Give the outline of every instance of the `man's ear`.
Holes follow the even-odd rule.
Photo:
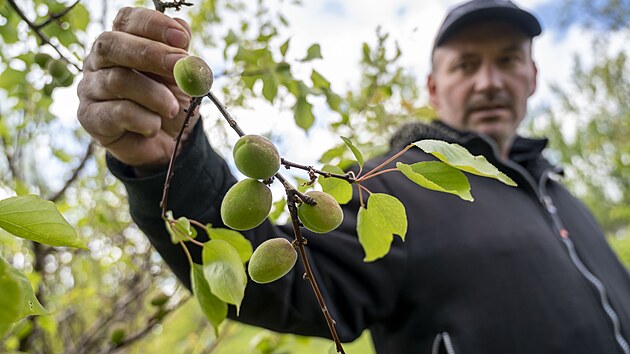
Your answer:
[[[427,77],[427,81],[426,85],[430,96],[429,99],[430,105],[436,110],[438,110],[440,105],[439,100],[437,94],[436,82],[435,77],[435,73],[431,72]]]

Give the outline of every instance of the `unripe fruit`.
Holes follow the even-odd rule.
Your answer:
[[[119,345],[122,343],[126,336],[126,330],[125,326],[121,323],[117,323],[115,324],[114,324],[110,332],[110,341],[115,345]]]
[[[43,92],[45,95],[50,97],[57,86],[57,83],[53,82],[54,83],[45,84],[43,88]]]
[[[71,73],[68,69],[66,63],[60,60],[52,59],[54,60],[49,61],[47,65],[47,70],[50,74],[54,78],[61,82],[67,79],[67,77],[71,75]]]
[[[280,169],[280,156],[276,148],[271,141],[264,137],[259,135],[245,135],[238,140],[234,146],[233,153],[235,163],[238,170],[250,178],[259,179],[265,179],[273,176]]]
[[[303,203],[298,207],[298,215],[300,220],[306,228],[316,233],[327,233],[337,228],[343,220],[343,212],[338,202],[333,197],[326,193],[318,191],[310,191],[305,194],[314,199],[317,204],[313,206]]]
[[[33,58],[34,62],[42,68],[46,68],[48,63],[52,60],[52,58],[49,54],[43,53],[36,53]]]
[[[213,83],[213,73],[210,67],[206,64],[204,60],[195,56],[189,56],[179,60],[174,65],[173,73],[177,86],[185,93],[191,96],[196,97],[203,96],[209,93]]]
[[[256,248],[252,255],[248,265],[248,272],[253,281],[262,284],[273,282],[286,274],[292,269],[296,262],[297,258],[297,252],[289,241],[283,238],[273,238],[264,242]]]
[[[157,307],[161,307],[162,306],[168,301],[170,297],[162,292],[159,292],[151,298],[150,303],[152,305]]]
[[[272,194],[269,188],[261,182],[253,179],[246,179],[239,182],[230,188],[222,201],[220,213],[224,224],[235,230],[247,230],[255,227],[261,224],[266,218],[270,211],[272,203]]]

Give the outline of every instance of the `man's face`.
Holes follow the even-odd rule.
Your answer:
[[[434,52],[433,61],[433,71],[429,76],[427,84],[430,92],[430,101],[444,123],[458,129],[484,133],[496,140],[502,152],[509,146],[517,128],[525,115],[527,100],[535,91],[537,70],[531,58],[531,41],[524,33],[508,23],[497,22],[472,25],[456,33]]]

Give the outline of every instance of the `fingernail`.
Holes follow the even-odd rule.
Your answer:
[[[169,28],[166,32],[166,39],[168,44],[172,46],[184,49],[187,47],[188,43],[188,36],[182,31],[177,29],[171,28]]]
[[[177,61],[181,59],[186,57],[188,55],[182,54],[167,54],[164,59],[164,63],[167,69],[172,72],[174,66]]]

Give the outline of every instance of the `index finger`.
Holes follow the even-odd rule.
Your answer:
[[[190,39],[190,32],[187,27],[182,24],[183,20],[176,20],[158,11],[145,8],[136,8],[126,7],[119,10],[113,24],[112,30],[117,31],[124,32],[156,41],[178,48],[187,49]]]

